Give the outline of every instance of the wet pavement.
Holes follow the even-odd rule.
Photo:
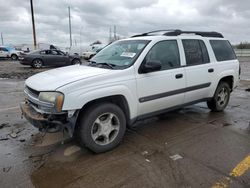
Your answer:
[[[190,106],[174,112],[168,113],[163,116],[153,118],[143,122],[139,122],[136,128],[127,130],[125,137],[120,146],[109,152],[97,155],[92,153],[85,148],[81,149],[74,140],[64,136],[64,143],[62,143],[62,133],[41,134],[24,119],[22,120],[18,105],[23,98],[23,80],[5,79],[0,80],[0,179],[0,187],[128,187],[211,187],[215,185],[224,185],[223,180],[228,181],[224,187],[250,187],[250,169],[246,170],[241,176],[237,177],[230,176],[230,172],[245,158],[250,155],[250,92],[246,91],[250,86],[250,61],[244,60],[242,64],[242,80],[238,88],[232,93],[229,105],[223,113],[213,113],[208,110],[205,103]]]

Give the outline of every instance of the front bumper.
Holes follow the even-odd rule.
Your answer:
[[[66,129],[70,136],[73,136],[74,129],[75,127],[76,121],[78,114],[78,112],[73,115],[72,117],[68,118],[67,113],[58,115],[56,114],[42,114],[38,112],[30,105],[26,102],[23,102],[19,104],[22,112],[22,115],[34,126],[40,130],[47,130],[48,128],[59,127],[59,130],[63,130]]]

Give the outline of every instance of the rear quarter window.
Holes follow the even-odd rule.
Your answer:
[[[232,60],[236,59],[236,56],[232,47],[230,43],[228,42],[230,41],[224,40],[210,40],[210,43],[214,53],[217,61],[223,61]]]

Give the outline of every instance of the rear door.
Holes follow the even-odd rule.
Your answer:
[[[149,51],[144,60],[142,64],[152,61],[156,61],[160,62],[162,66],[161,70],[153,72],[147,73],[137,73],[137,91],[139,106],[138,105],[139,110],[138,115],[150,115],[152,113],[161,111],[171,107],[181,105],[184,99],[185,79],[185,68],[181,66],[180,54],[177,40],[164,40],[156,43]]]
[[[186,89],[184,103],[188,103],[209,97],[209,93],[211,86],[213,78],[214,73],[214,69],[213,64],[210,63],[210,60],[206,46],[204,41],[199,39],[182,39],[182,43],[185,55],[186,65],[185,69],[186,75]]]

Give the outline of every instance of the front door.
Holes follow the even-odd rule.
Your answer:
[[[177,40],[165,40],[157,43],[152,47],[146,56],[141,66],[149,62],[157,61],[161,63],[161,70],[153,72],[147,73],[137,73],[137,92],[139,105],[138,108],[138,115],[145,115],[159,112],[171,107],[180,105],[184,102],[185,78],[185,68],[181,66],[181,62],[179,53],[179,49],[178,45]]]
[[[2,47],[0,47],[0,57],[8,57],[9,53],[7,49]]]

